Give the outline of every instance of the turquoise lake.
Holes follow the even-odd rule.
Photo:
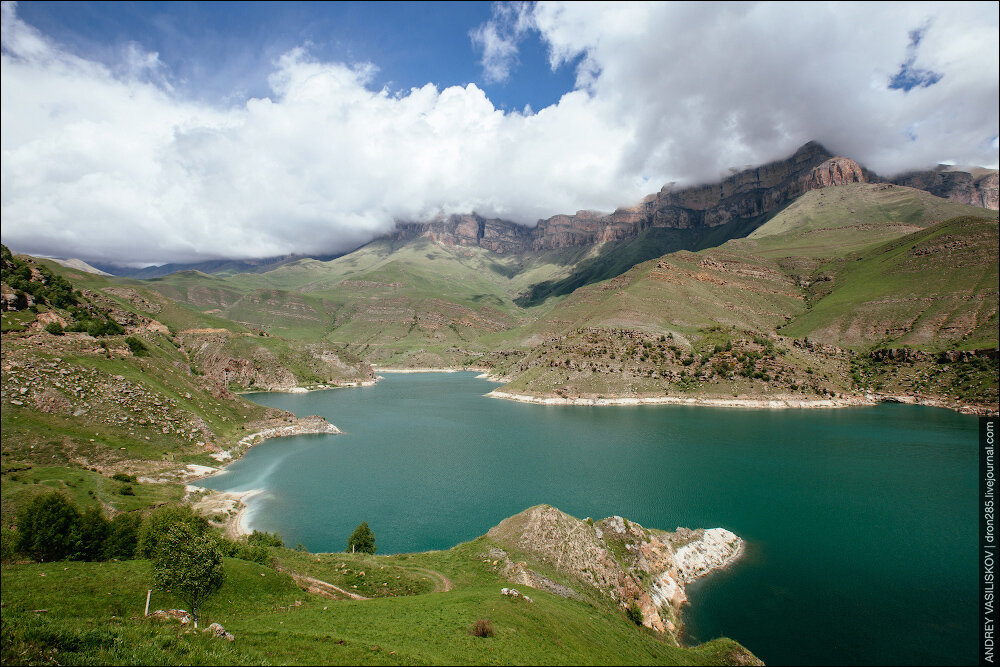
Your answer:
[[[216,490],[265,489],[251,504],[250,527],[280,533],[287,545],[303,544],[312,552],[342,551],[354,526],[366,520],[376,535],[379,554],[444,549],[481,535],[504,518],[536,504],[548,503],[578,518],[619,515],[657,529],[726,527],[747,540],[747,552],[733,567],[692,584],[684,619],[689,644],[724,635],[736,639],[769,664],[974,664],[977,660],[978,420],[943,409],[898,405],[820,410],[757,410],[670,406],[614,407],[541,406],[484,398],[496,384],[475,378],[475,373],[388,374],[375,386],[299,394],[261,393],[247,398],[301,415],[321,414],[346,433],[274,439],[252,448],[226,472],[200,483]]]

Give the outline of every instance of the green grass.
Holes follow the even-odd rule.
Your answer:
[[[720,664],[746,654],[735,642],[722,638],[692,649],[672,647],[650,631],[636,626],[611,606],[532,591],[533,604],[508,598],[498,592],[507,584],[476,556],[490,545],[482,538],[447,551],[386,557],[316,556],[325,559],[339,558],[359,566],[383,562],[388,570],[410,567],[431,568],[451,578],[457,586],[452,591],[363,600],[333,600],[300,591],[289,575],[239,560],[225,559],[226,583],[202,608],[201,628],[217,621],[236,637],[235,643],[208,640],[205,635],[179,629],[178,625],[140,618],[151,579],[149,562],[3,565],[4,662],[47,663],[56,656],[66,664]],[[469,630],[480,617],[493,621],[495,637],[474,637]],[[183,606],[168,594],[154,590],[151,610]]]
[[[33,498],[55,490],[63,492],[81,509],[97,504],[122,512],[128,512],[162,504],[179,502],[185,490],[182,484],[130,482],[134,495],[123,495],[119,492],[125,484],[105,475],[80,466],[61,466],[21,464],[8,464],[5,457],[2,473],[2,519],[4,527],[16,523],[17,511],[30,503]]]
[[[811,308],[781,331],[788,335],[853,346],[910,346],[931,351],[943,349],[975,349],[997,345],[996,319],[998,296],[997,254],[999,246],[996,219],[961,216],[819,268],[834,279],[819,284],[824,291],[815,297]]]

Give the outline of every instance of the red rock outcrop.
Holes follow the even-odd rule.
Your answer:
[[[865,183],[867,179],[860,165],[853,160],[840,156],[832,158],[813,168],[806,179],[805,190],[821,189],[826,187],[843,185],[851,183]]]

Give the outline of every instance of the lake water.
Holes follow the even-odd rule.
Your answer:
[[[547,503],[579,518],[619,515],[657,529],[726,527],[747,540],[747,554],[734,566],[690,586],[685,621],[689,644],[724,635],[738,640],[769,664],[973,664],[977,659],[977,419],[941,409],[899,405],[821,410],[757,410],[670,406],[614,407],[540,406],[483,398],[495,385],[469,373],[391,374],[375,386],[298,394],[253,394],[251,400],[301,415],[321,414],[346,433],[275,439],[253,448],[223,474],[201,483],[216,490],[266,489],[251,505],[250,527],[280,533],[289,546],[301,542],[312,552],[341,551],[355,525],[366,520],[376,535],[379,554],[444,549],[477,537],[504,518],[535,504]]]

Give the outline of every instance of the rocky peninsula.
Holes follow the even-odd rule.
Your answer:
[[[625,609],[634,604],[642,611],[642,625],[667,635],[676,641],[681,607],[687,600],[685,585],[735,561],[743,553],[744,541],[728,530],[719,528],[693,530],[680,528],[673,532],[648,529],[617,515],[598,521],[577,519],[549,505],[538,505],[506,519],[489,531],[486,536],[498,545],[482,556],[512,583],[544,590],[566,597],[579,597],[578,585],[592,587]],[[561,583],[527,565],[531,561],[540,563],[570,583]]]

